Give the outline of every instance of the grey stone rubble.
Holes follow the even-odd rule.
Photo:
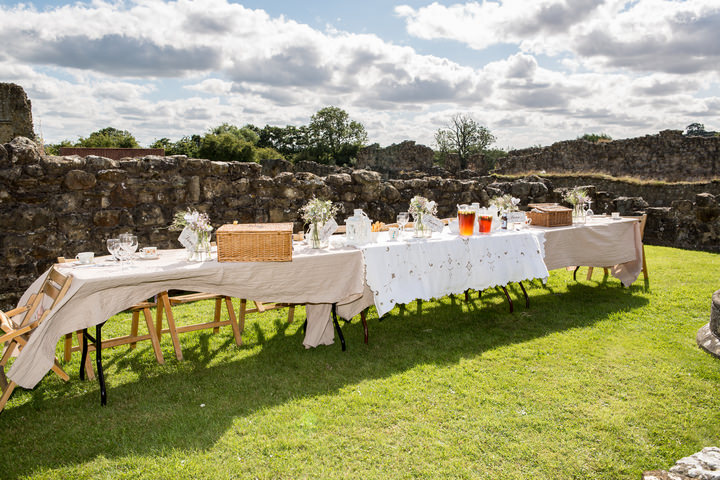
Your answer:
[[[720,448],[714,447],[706,447],[702,451],[681,459],[668,471],[660,470],[656,470],[643,472],[642,480],[720,480]]]
[[[698,346],[712,355],[720,358],[720,289],[712,294],[711,307],[711,313],[710,322],[699,329],[696,338]]]

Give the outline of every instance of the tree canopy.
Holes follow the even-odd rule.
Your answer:
[[[367,132],[361,123],[350,119],[348,113],[339,107],[330,106],[321,109],[313,115],[307,129],[310,152],[320,163],[339,164],[348,164],[355,157],[358,151],[367,141]]]
[[[587,133],[577,138],[579,140],[584,140],[588,141],[592,143],[599,143],[608,141],[612,141],[612,138],[608,135],[604,133],[597,134],[593,133]]]
[[[457,154],[460,162],[461,169],[467,168],[469,157],[474,154],[484,152],[488,146],[495,142],[496,138],[487,128],[481,125],[468,115],[456,114],[451,119],[447,127],[443,129],[438,129],[435,135],[436,144],[442,158],[451,152]]]
[[[704,124],[698,123],[692,123],[686,127],[685,135],[689,136],[712,137],[718,135],[718,132],[710,131],[706,131]]]
[[[138,148],[139,144],[131,133],[127,131],[118,129],[111,127],[107,127],[92,133],[86,138],[81,137],[75,146],[80,147],[105,148]]]

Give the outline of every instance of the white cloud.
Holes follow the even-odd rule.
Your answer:
[[[587,66],[597,70],[622,68],[633,71],[660,71],[685,74],[708,70],[720,72],[720,4],[715,0],[639,0],[633,1],[611,0],[583,0],[568,2],[557,0],[540,0],[529,2],[522,0],[504,0],[500,2],[471,2],[446,6],[436,3],[416,9],[406,6],[396,7],[396,14],[405,19],[409,34],[425,39],[450,39],[467,44],[470,48],[482,50],[499,43],[515,43],[525,52],[552,55],[567,51],[585,61]]]

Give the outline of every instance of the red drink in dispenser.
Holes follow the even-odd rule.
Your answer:
[[[479,227],[479,232],[482,233],[489,233],[491,232],[493,217],[490,215],[482,215],[480,216]]]

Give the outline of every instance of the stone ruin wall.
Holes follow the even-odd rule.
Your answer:
[[[479,202],[485,206],[492,196],[508,192],[522,199],[522,203],[560,201],[564,189],[581,184],[590,184],[596,212],[619,210],[623,214],[649,213],[646,243],[720,251],[720,183],[675,185],[670,196],[665,185],[645,184],[640,190],[636,184],[593,178],[550,176],[545,178],[502,179],[490,176],[454,179],[416,173],[403,178],[384,180],[380,173],[367,170],[342,168],[301,161],[294,165],[281,160],[266,161],[261,164],[215,162],[178,156],[115,160],[95,156],[41,157],[36,144],[19,136],[8,144],[0,145],[0,223],[3,227],[0,239],[0,308],[9,308],[37,276],[54,262],[57,256],[72,256],[81,251],[91,250],[99,254],[105,254],[105,239],[130,230],[138,234],[140,245],[155,245],[161,248],[179,248],[178,233],[167,230],[176,211],[194,207],[209,214],[215,227],[237,220],[242,223],[263,222],[294,222],[296,232],[304,227],[297,211],[312,195],[341,203],[344,210],[336,218],[340,224],[357,208],[363,208],[373,220],[392,222],[399,211],[406,210],[412,195],[424,195],[439,202],[439,217],[453,216],[459,203]]]
[[[686,137],[678,130],[666,130],[656,134],[635,138],[594,143],[583,140],[574,140],[559,142],[547,147],[534,148],[510,151],[507,157],[498,161],[496,173],[507,174],[529,172],[567,173],[584,172],[602,173],[616,177],[628,177],[669,181],[683,181],[702,180],[720,177],[720,137]]]
[[[0,83],[0,144],[8,142],[18,136],[22,136],[30,138],[35,138],[32,119],[31,104],[24,91],[19,85],[8,83]]]

